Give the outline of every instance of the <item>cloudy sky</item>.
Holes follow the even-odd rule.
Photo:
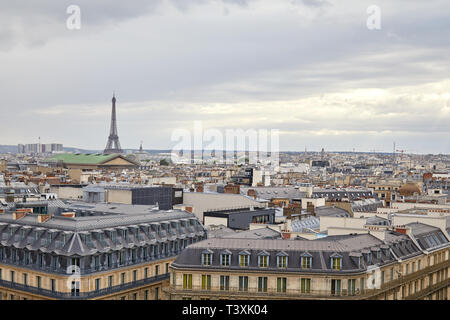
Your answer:
[[[123,148],[138,148],[142,139],[145,149],[171,149],[174,145],[171,136],[175,129],[193,129],[194,121],[202,121],[203,128],[230,129],[280,129],[280,150],[321,150],[392,151],[393,140],[399,149],[417,153],[450,153],[450,2],[446,0],[156,0],[129,1],[108,0],[0,0],[0,105],[2,118],[0,144],[34,143],[40,135],[42,142],[59,142],[67,146],[91,149],[104,149],[108,135],[112,92],[116,91],[119,137]],[[81,29],[67,29],[67,8],[75,3],[81,9]],[[366,26],[371,13],[367,8],[375,4],[381,9],[381,30],[371,30]]]

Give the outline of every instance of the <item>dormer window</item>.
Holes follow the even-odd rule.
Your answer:
[[[268,267],[269,263],[269,254],[267,252],[263,251],[258,256],[258,266],[263,268]]]
[[[300,264],[302,269],[311,269],[312,265],[312,257],[311,255],[306,253],[307,254],[303,254],[300,259]]]
[[[288,262],[288,255],[284,252],[282,252],[277,255],[277,267],[280,268],[287,268]]]
[[[249,265],[249,260],[250,254],[246,251],[239,253],[239,263],[240,267],[248,267]]]
[[[220,262],[221,266],[230,266],[231,262],[231,252],[227,250],[227,251],[222,252],[220,256]]]
[[[212,263],[212,252],[210,251],[206,251],[202,253],[202,265],[205,266],[210,266]]]
[[[331,257],[331,269],[334,270],[341,270],[342,268],[342,258],[341,256],[337,254],[333,254]]]

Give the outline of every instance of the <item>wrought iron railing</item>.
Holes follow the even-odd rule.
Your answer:
[[[0,287],[26,292],[26,293],[38,295],[56,299],[73,300],[81,300],[97,298],[117,293],[122,291],[129,290],[144,286],[150,284],[169,279],[169,274],[163,274],[161,275],[155,276],[144,279],[109,287],[102,289],[86,292],[60,292],[26,285],[15,282],[0,280]]]

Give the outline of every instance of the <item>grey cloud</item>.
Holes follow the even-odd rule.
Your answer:
[[[298,139],[302,149],[306,140],[319,144],[321,139],[310,132],[325,128],[342,132],[341,138],[328,135],[322,138],[327,143],[345,147],[354,143],[363,145],[367,139],[388,141],[386,130],[409,141],[419,140],[422,148],[429,148],[420,135],[433,139],[450,134],[446,126],[450,117],[432,104],[432,100],[407,97],[416,90],[423,90],[423,94],[446,94],[449,89],[435,88],[428,89],[422,85],[449,79],[449,40],[444,36],[450,32],[450,23],[446,16],[449,6],[445,1],[423,2],[415,1],[417,9],[403,10],[407,1],[379,1],[383,14],[383,30],[372,32],[365,27],[366,4],[360,1],[332,1],[297,2],[309,12],[326,6],[325,14],[307,20],[284,8],[269,13],[264,5],[268,0],[214,2],[229,10],[228,16],[224,18],[222,8],[212,8],[205,5],[214,1],[201,0],[186,2],[171,0],[169,12],[161,12],[161,1],[132,2],[96,1],[79,1],[85,25],[80,32],[68,32],[65,27],[67,1],[56,2],[48,0],[24,8],[25,1],[0,2],[0,58],[3,64],[0,78],[1,112],[11,122],[3,125],[5,142],[32,139],[36,133],[49,137],[58,133],[55,138],[68,145],[102,148],[107,135],[111,91],[116,90],[118,97],[119,134],[123,145],[137,145],[141,138],[150,146],[161,148],[169,143],[171,129],[188,125],[195,119],[225,127],[234,122],[237,127],[281,127],[287,132],[282,142],[295,148]],[[293,109],[277,105],[279,113],[290,112],[294,120],[280,123],[272,114],[271,101],[286,101],[325,96],[313,109],[320,111],[328,107],[348,106],[350,111],[358,102],[361,109],[377,116],[364,120],[336,115],[336,123],[326,112],[313,118],[311,110]],[[394,89],[403,86],[412,87],[405,94],[395,90],[394,95],[382,103],[372,103],[369,96],[364,100],[329,100],[326,95],[336,92],[352,94],[354,90],[368,88]],[[219,107],[217,112],[201,113],[200,107],[224,104],[230,107],[246,102],[261,103],[261,107],[223,115]],[[12,123],[20,123],[37,129],[26,133]],[[39,117],[40,126],[34,122]]]

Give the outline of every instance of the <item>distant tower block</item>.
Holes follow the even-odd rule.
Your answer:
[[[106,147],[104,151],[104,155],[105,154],[123,153],[123,150],[121,148],[119,140],[117,128],[116,109],[116,99],[114,94],[113,93],[112,104],[111,125],[110,129],[110,133]]]

